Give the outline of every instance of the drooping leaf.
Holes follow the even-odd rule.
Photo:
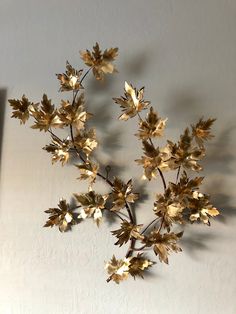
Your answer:
[[[114,255],[110,261],[106,263],[105,268],[110,276],[107,280],[108,283],[111,279],[112,280],[118,284],[122,281],[127,279],[130,274],[134,279],[138,276],[142,278],[145,271],[149,268],[155,263],[143,257],[141,253],[136,256],[123,259],[116,259]]]

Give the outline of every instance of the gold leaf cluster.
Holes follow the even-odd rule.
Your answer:
[[[209,196],[200,192],[199,191],[199,187],[202,183],[204,177],[196,177],[192,179],[189,179],[186,172],[184,171],[177,185],[171,181],[163,194],[156,194],[156,200],[154,204],[154,212],[158,217],[162,218],[162,222],[164,227],[169,231],[172,224],[184,224],[188,222],[194,222],[198,220],[204,223],[209,225],[210,223],[209,218],[219,215],[219,211],[210,203]]]
[[[87,193],[83,194],[76,194],[74,195],[76,199],[83,208],[80,211],[78,218],[84,219],[88,217],[93,217],[98,226],[102,219],[102,212],[105,208],[106,202],[108,195],[104,195],[98,194],[94,191],[92,190]]]
[[[153,262],[149,260],[142,257],[142,254],[139,254],[135,257],[131,257],[123,259],[116,259],[114,255],[110,261],[106,263],[105,268],[110,276],[107,280],[108,281],[112,280],[118,284],[122,281],[127,279],[130,275],[135,278],[137,276],[139,276],[143,278],[144,271],[146,270],[154,264]]]

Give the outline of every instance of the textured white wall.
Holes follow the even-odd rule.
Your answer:
[[[236,313],[236,262],[235,170],[236,71],[236,0],[151,0],[147,1],[81,0],[55,1],[0,0],[0,68],[1,114],[5,111],[1,152],[0,265],[0,314],[111,314],[150,314],[155,313],[174,314]],[[51,166],[49,156],[41,149],[49,140],[48,136],[19,125],[17,121],[10,119],[10,110],[4,98],[18,98],[24,93],[33,100],[39,100],[44,91],[56,101],[62,96],[57,94],[58,84],[54,74],[64,70],[65,61],[80,65],[78,50],[91,47],[97,40],[104,47],[119,46],[120,52],[117,64],[119,73],[100,88],[91,77],[86,83],[89,95],[89,109],[97,114],[96,124],[101,142],[107,144],[105,152],[100,151],[100,156],[105,163],[111,160],[120,167],[122,177],[128,179],[133,176],[138,179],[143,171],[132,162],[141,152],[133,135],[136,127],[130,122],[126,124],[115,120],[120,110],[111,102],[111,96],[120,96],[125,79],[140,87],[146,85],[146,98],[151,100],[162,116],[169,116],[167,136],[176,138],[187,124],[204,115],[218,117],[215,129],[216,136],[209,148],[209,156],[205,163],[206,191],[212,193],[216,205],[222,208],[222,217],[212,223],[212,227],[198,226],[187,228],[182,253],[170,255],[170,266],[158,263],[146,280],[126,281],[119,286],[105,283],[106,275],[102,265],[114,254],[121,257],[125,250],[113,246],[114,240],[109,231],[116,228],[117,222],[104,223],[99,230],[91,221],[81,224],[69,233],[61,234],[55,229],[42,229],[46,217],[44,210],[57,204],[59,197],[69,198],[72,192],[85,191],[85,186],[74,179],[79,175],[73,165],[62,168],[58,165]],[[150,201],[137,207],[138,222],[148,222],[152,214],[151,207],[153,194],[161,188],[159,180],[146,186],[146,191],[150,193]],[[104,188],[98,184],[98,191]]]

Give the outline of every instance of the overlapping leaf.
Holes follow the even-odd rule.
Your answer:
[[[170,141],[169,140],[167,146],[165,147],[166,153],[170,155],[171,156],[168,163],[170,169],[174,170],[181,166],[186,169],[190,169],[197,172],[202,170],[202,166],[198,163],[205,157],[205,149],[202,147],[198,147],[194,146],[193,139],[193,138],[188,128],[186,128],[184,132],[180,137],[180,138],[177,145]]]
[[[96,137],[95,129],[91,129],[89,130],[80,130],[79,132],[74,139],[74,143],[77,148],[85,153],[87,157],[90,155],[97,146],[98,145]]]
[[[171,190],[167,187],[164,194],[157,194],[156,196],[156,200],[154,204],[154,210],[155,214],[159,217],[162,217],[163,221],[163,227],[168,229],[167,230],[169,231],[172,224],[173,223],[178,223],[182,224],[184,222],[183,219],[182,215],[184,208],[185,210],[185,205],[179,197],[179,195],[175,195],[177,196],[171,194]]]
[[[82,205],[83,209],[82,208],[78,217],[79,218],[85,219],[85,218],[93,216],[95,222],[96,222],[98,226],[102,219],[102,211],[105,207],[106,201],[108,197],[108,195],[103,195],[95,193],[96,192],[92,190],[87,193],[81,194],[75,194],[75,197],[78,202]]]
[[[130,259],[129,272],[130,275],[135,278],[137,276],[143,278],[144,272],[154,264],[154,262],[147,259],[142,256],[142,254],[139,254],[135,257],[133,257]]]
[[[58,111],[58,115],[61,120],[62,122],[63,120],[64,125],[73,125],[76,129],[78,131],[84,128],[84,126],[87,120],[92,117],[92,114],[87,112],[84,107],[84,94],[82,93],[72,104],[68,101],[61,101],[61,105]]]
[[[137,276],[139,276],[143,278],[143,274],[145,270],[146,270],[154,264],[153,262],[149,260],[142,257],[142,254],[139,254],[135,257],[131,257],[123,259],[116,259],[114,255],[110,261],[106,263],[105,268],[110,276],[107,280],[108,282],[112,280],[118,284],[122,281],[127,279],[130,275],[135,278]]]

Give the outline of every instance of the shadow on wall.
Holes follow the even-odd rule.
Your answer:
[[[208,154],[205,161],[204,165],[207,170],[210,182],[207,186],[207,192],[212,195],[212,201],[215,206],[220,209],[222,214],[217,219],[225,223],[233,216],[236,215],[236,206],[232,206],[232,196],[228,193],[232,193],[232,189],[230,190],[227,188],[232,184],[230,181],[235,174],[236,152],[236,147],[233,141],[236,137],[236,125],[228,123],[226,127],[222,130],[220,134],[216,136],[216,140],[209,146]]]
[[[1,166],[2,147],[3,133],[4,126],[4,121],[5,105],[6,100],[7,90],[3,88],[1,88],[0,91],[0,168]]]

